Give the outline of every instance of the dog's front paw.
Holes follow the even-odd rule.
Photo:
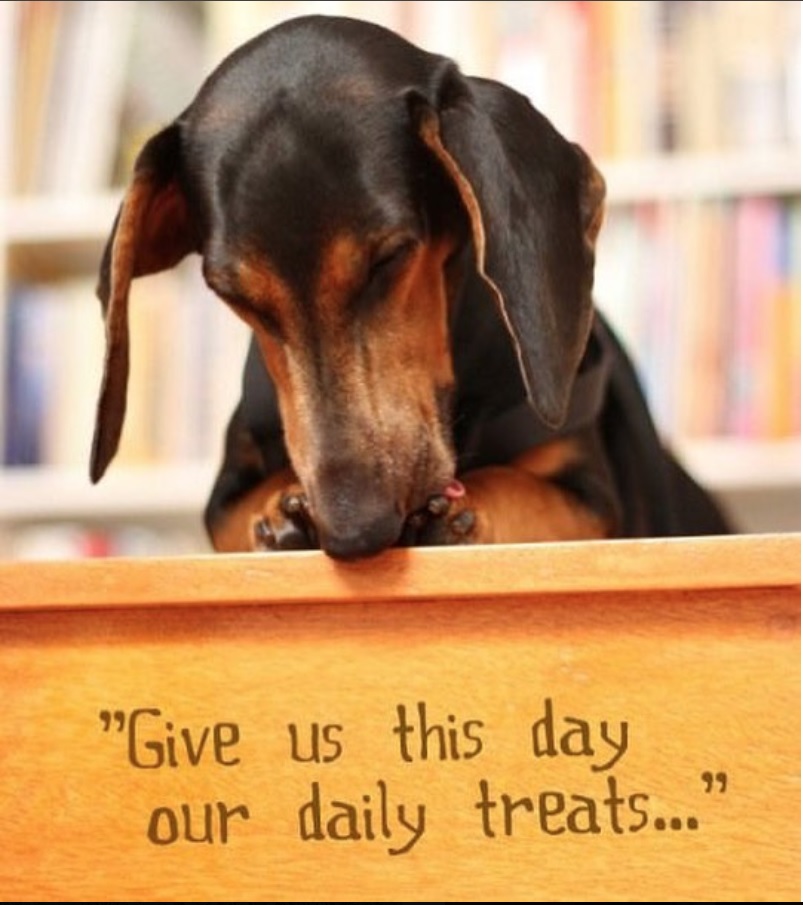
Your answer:
[[[437,494],[429,499],[425,508],[413,514],[408,521],[408,531],[410,538],[410,545],[421,546],[468,544],[479,542],[479,527],[477,514],[470,502],[463,485],[457,481],[453,481],[442,494]]]
[[[285,489],[272,495],[265,506],[263,513],[254,517],[251,526],[252,546],[255,551],[281,551],[315,549],[319,546],[315,527],[310,515],[306,496],[299,485]]]

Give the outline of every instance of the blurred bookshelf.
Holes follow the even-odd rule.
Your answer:
[[[717,493],[743,531],[800,530],[800,3],[783,2],[517,2],[513,3],[93,2],[0,3],[0,507],[0,557],[207,552],[200,516],[216,469],[226,422],[236,402],[247,336],[240,324],[203,286],[196,259],[172,272],[137,281],[132,296],[132,377],[129,413],[119,456],[99,486],[89,484],[87,464],[102,357],[102,325],[94,288],[98,264],[134,153],[144,137],[182,110],[212,66],[235,45],[284,18],[309,12],[334,12],[380,21],[429,49],[456,57],[466,73],[500,78],[521,90],[568,136],[588,149],[608,183],[608,216],[598,246],[597,299],[633,353],[663,435],[698,478]],[[27,366],[38,392],[33,402],[22,407],[18,386]],[[186,337],[180,348],[165,337]]]

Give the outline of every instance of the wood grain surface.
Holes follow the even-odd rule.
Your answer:
[[[319,554],[0,564],[0,898],[8,901],[800,901],[800,535],[759,537],[393,551],[371,562],[342,566]]]

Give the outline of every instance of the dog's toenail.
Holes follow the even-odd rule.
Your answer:
[[[276,544],[276,536],[265,518],[261,518],[254,521],[253,528],[253,534],[255,543],[258,549],[271,550],[275,548]]]
[[[431,496],[427,503],[427,509],[430,514],[438,517],[444,515],[449,508],[450,504],[449,499],[443,495]]]
[[[282,508],[285,513],[290,516],[302,513],[306,509],[305,498],[300,494],[289,494],[282,499]]]
[[[474,512],[469,509],[465,509],[453,518],[450,524],[453,531],[459,535],[467,535],[474,527],[476,520]]]

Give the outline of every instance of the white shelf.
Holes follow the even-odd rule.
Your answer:
[[[801,174],[800,151],[796,149],[700,154],[659,155],[636,159],[600,161],[599,165],[608,185],[608,202],[614,206],[647,201],[739,196],[753,194],[800,194]],[[10,246],[25,246],[95,242],[99,244],[108,236],[123,195],[123,188],[88,196],[32,197],[8,198],[0,207],[0,237]]]
[[[761,441],[726,437],[692,441],[681,441],[674,444],[677,455],[692,473],[705,485],[715,491],[722,492],[737,490],[800,490],[801,477],[801,449],[799,438]]]
[[[149,520],[199,518],[211,490],[217,467],[214,463],[191,463],[183,465],[168,465],[133,467],[112,467],[97,485],[92,485],[87,472],[75,468],[19,467],[0,470],[0,523],[46,521],[144,519]]]
[[[123,195],[123,189],[89,195],[61,196],[25,196],[9,198],[0,207],[0,235],[8,245],[28,245],[78,243],[90,241],[101,243],[108,236]]]
[[[199,519],[213,483],[218,463],[192,463],[185,465],[164,465],[135,468],[112,465],[100,484],[92,485],[86,473],[77,469],[42,468],[8,468],[0,471],[0,524],[41,521],[98,520],[121,521],[130,520]],[[726,439],[714,439],[677,444],[678,455],[698,480],[713,491],[724,492],[755,489],[800,493],[800,443],[798,439],[762,442]]]
[[[635,159],[598,161],[608,187],[608,202],[614,206],[641,202],[703,198],[725,198],[756,194],[779,195],[799,195],[801,186],[801,156],[799,148],[723,152],[700,154],[685,153],[658,155]]]

